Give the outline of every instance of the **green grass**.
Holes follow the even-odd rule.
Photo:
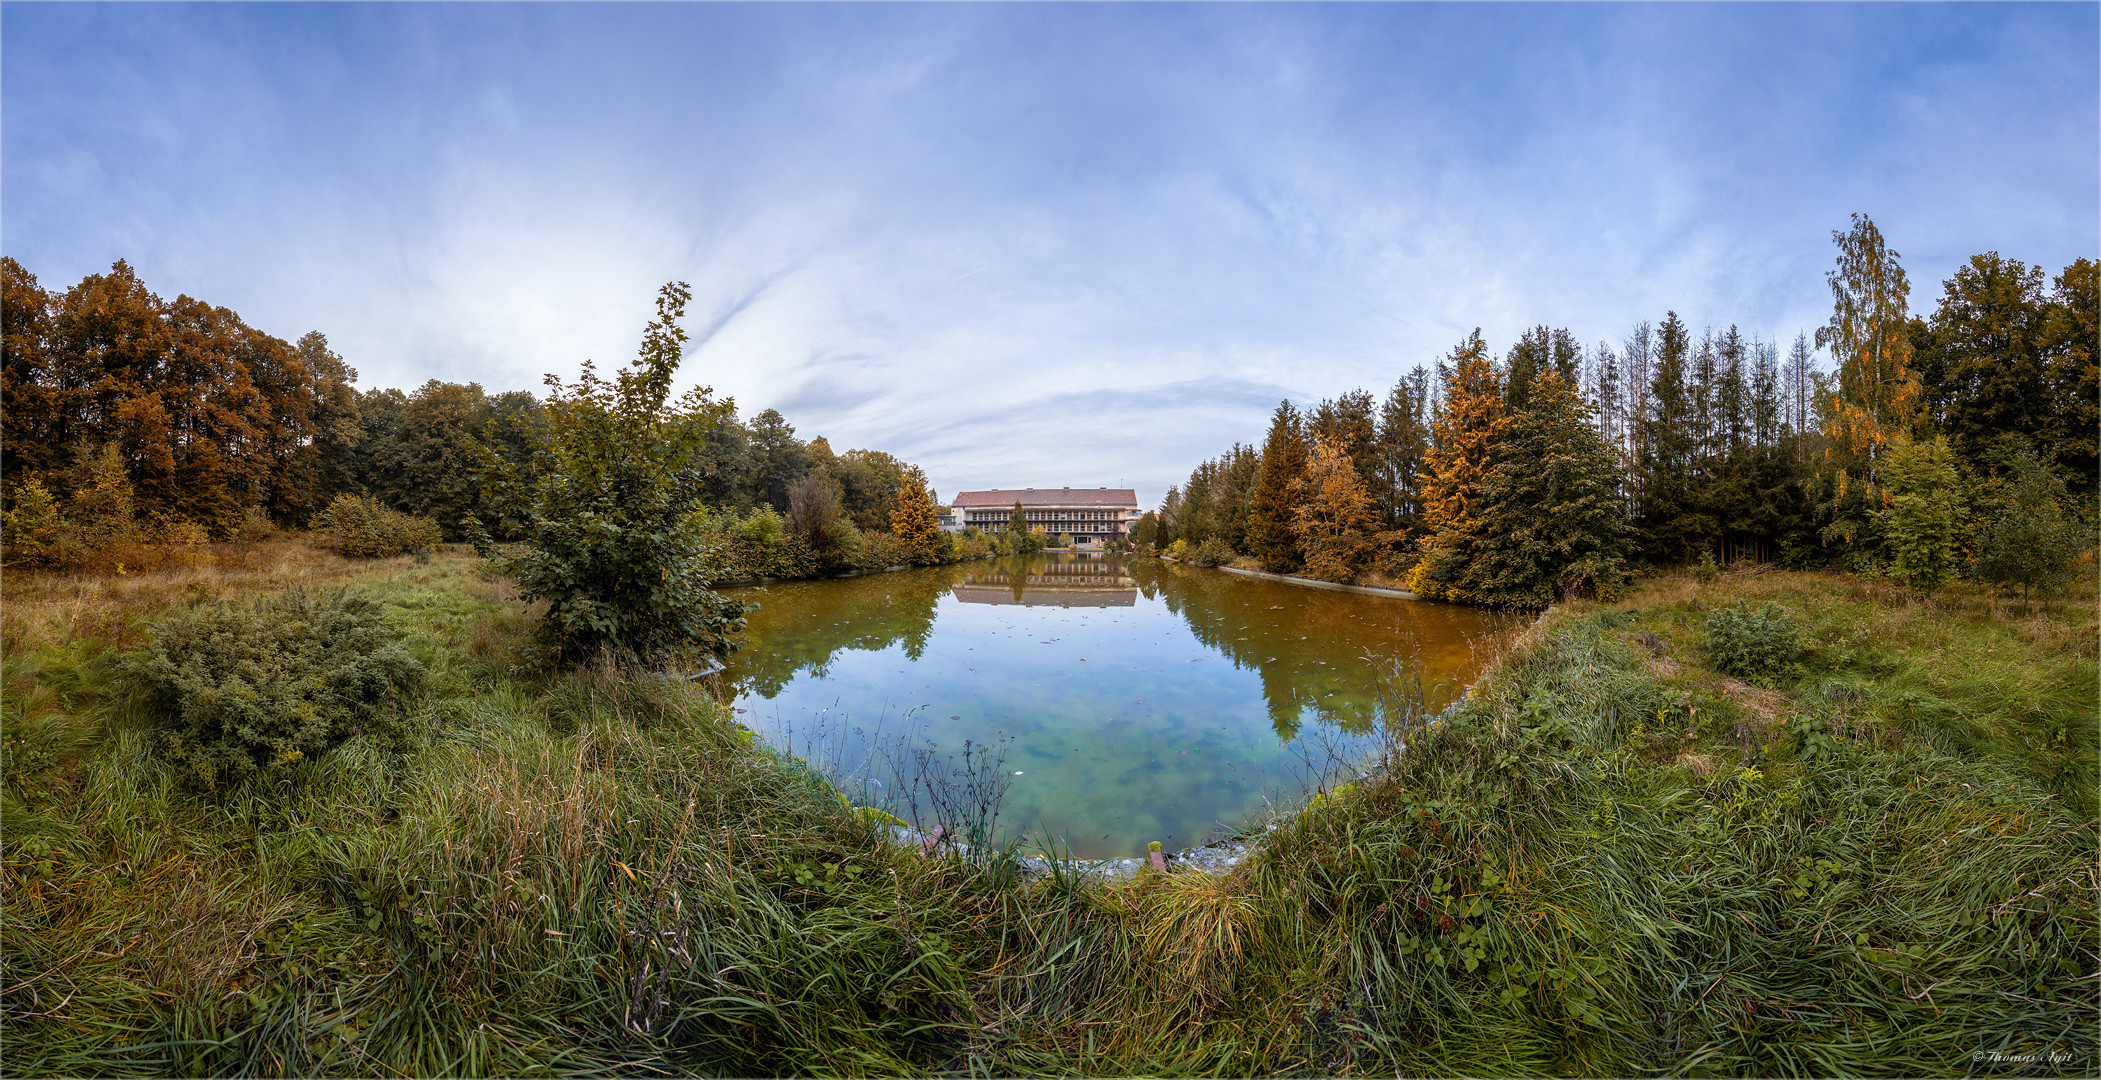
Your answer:
[[[128,581],[9,577],[1,668],[6,790],[0,798],[0,1061],[10,1074],[1360,1075],[2091,1075],[2097,1060],[2094,596],[2030,603],[1959,590],[1932,600],[1845,577],[1771,574],[1648,583],[1628,603],[1558,612],[1520,641],[1442,725],[1412,733],[1391,769],[1280,823],[1256,857],[1227,877],[1180,873],[1112,886],[1068,870],[1024,881],[1008,861],[906,852],[803,767],[761,750],[697,687],[599,669],[531,679],[509,669],[530,618],[464,554],[351,565],[292,545],[236,571]],[[155,611],[195,596],[333,582],[371,591],[434,672],[406,740],[354,739],[317,761],[213,797],[180,787],[112,664]],[[1753,687],[1708,670],[1700,648],[1706,610],[1746,601],[1787,605],[1806,622],[1813,647],[1775,687]]]

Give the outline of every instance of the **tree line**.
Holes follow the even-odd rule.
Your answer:
[[[2081,257],[2044,285],[2043,271],[1992,252],[1974,256],[1947,281],[1930,315],[1910,314],[1906,274],[1870,219],[1856,215],[1849,230],[1837,233],[1830,323],[1782,347],[1732,326],[1695,332],[1675,312],[1637,325],[1618,343],[1582,344],[1569,330],[1535,326],[1497,357],[1477,329],[1431,367],[1416,366],[1379,399],[1361,388],[1305,409],[1281,402],[1260,445],[1239,444],[1196,467],[1138,527],[1138,542],[1214,565],[1246,555],[1270,570],[1345,582],[1370,572],[1433,597],[1535,606],[1570,592],[1610,592],[1637,567],[1745,560],[1890,572],[1929,586],[1958,571],[2007,580],[2064,572],[2062,553],[2089,542],[2097,470],[2096,263]],[[1834,371],[1818,367],[1820,349],[1836,360]],[[2039,542],[2057,555],[2021,556]]]
[[[121,533],[134,566],[160,541],[229,540],[270,527],[304,528],[397,513],[431,523],[400,533],[462,542],[486,528],[496,540],[512,539],[491,478],[504,471],[525,475],[550,438],[548,401],[522,390],[492,393],[477,384],[430,380],[415,390],[355,388],[359,376],[317,330],[291,343],[247,325],[234,311],[188,297],[159,298],[122,261],[63,290],[47,290],[16,259],[0,257],[4,286],[4,342],[0,344],[0,476],[4,476],[10,562],[86,563]],[[867,559],[941,558],[935,493],[915,466],[877,449],[834,451],[824,437],[807,440],[775,409],[742,420],[731,404],[710,414],[677,460],[681,498],[715,509],[723,542],[754,563],[727,572],[792,576],[855,567]],[[910,543],[895,543],[900,521]]]

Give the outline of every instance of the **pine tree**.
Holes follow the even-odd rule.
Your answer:
[[[1448,577],[1445,594],[1501,606],[1543,607],[1570,593],[1611,599],[1625,587],[1628,531],[1618,493],[1617,462],[1596,432],[1590,409],[1557,368],[1550,368],[1534,379],[1525,410],[1509,415],[1499,429],[1494,464],[1481,483],[1477,516],[1466,544],[1445,547],[1466,557],[1431,569]]]
[[[1294,526],[1294,511],[1297,500],[1297,486],[1306,469],[1306,451],[1301,417],[1287,399],[1276,408],[1264,446],[1250,507],[1249,548],[1267,571],[1286,574],[1300,569],[1304,558]]]

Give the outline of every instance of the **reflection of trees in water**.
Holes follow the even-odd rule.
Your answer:
[[[1386,627],[1371,641],[1363,621],[1367,602],[1346,594],[1250,581],[1218,572],[1189,570],[1154,560],[1133,560],[1127,570],[1147,599],[1159,599],[1186,624],[1200,642],[1258,674],[1269,718],[1279,737],[1287,742],[1297,736],[1308,714],[1350,735],[1363,735],[1380,728],[1400,731],[1425,708],[1418,634],[1404,626]],[[1359,695],[1338,708],[1325,699],[1344,694]],[[1290,618],[1272,620],[1272,604],[1286,607]],[[1316,672],[1324,660],[1332,672]]]
[[[847,650],[877,652],[901,643],[908,659],[918,660],[931,634],[937,603],[965,574],[963,567],[951,566],[858,577],[844,580],[789,583],[738,593],[761,603],[741,649],[721,676],[722,692],[732,699],[750,692],[771,699],[799,674],[806,671],[823,678],[834,655]]]

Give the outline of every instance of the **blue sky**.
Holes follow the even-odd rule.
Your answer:
[[[631,357],[658,284],[677,277],[695,285],[687,377],[845,447],[880,447],[925,466],[942,494],[973,487],[1128,484],[1150,503],[1200,459],[1259,436],[1275,403],[1385,387],[1480,326],[1498,353],[1535,322],[1611,342],[1664,313],[1786,341],[1828,318],[1831,231],[1868,212],[1905,259],[1915,310],[1930,310],[1952,268],[1988,249],[2056,271],[2101,247],[2101,7],[2092,4],[1240,5],[93,5],[5,3],[0,20],[0,247],[56,289],[126,258],[160,294],[194,294],[288,340],[318,328],[373,387],[451,379],[511,390]]]

